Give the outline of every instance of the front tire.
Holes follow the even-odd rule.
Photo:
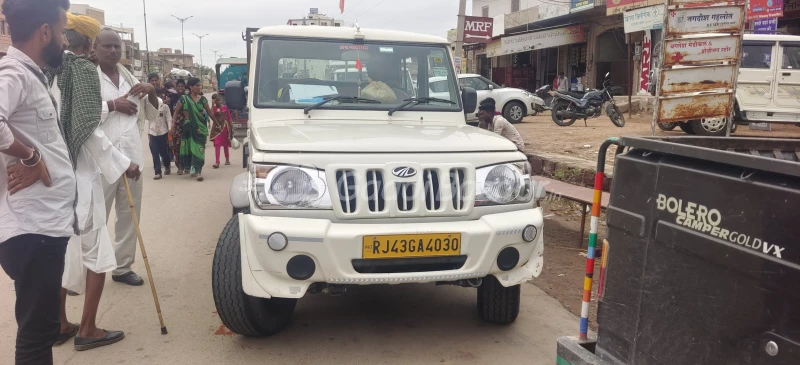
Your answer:
[[[614,125],[618,127],[624,127],[625,123],[625,119],[623,114],[616,105],[612,103],[607,108],[607,114],[611,120]]]
[[[507,103],[503,109],[503,115],[511,124],[516,124],[522,121],[525,116],[526,112],[525,106],[520,102],[516,101],[512,101]]]
[[[233,332],[247,336],[265,336],[274,334],[286,327],[290,320],[296,304],[297,299],[279,298],[272,298],[268,299],[249,296],[243,292],[242,280],[241,252],[239,230],[239,215],[234,215],[229,221],[223,230],[218,241],[212,265],[212,288],[215,305],[219,316],[225,326]]]
[[[520,305],[520,285],[505,287],[501,285],[497,279],[492,274],[483,278],[482,283],[477,290],[477,305],[479,314],[482,319],[487,322],[501,324],[509,324],[514,322],[518,316]]]

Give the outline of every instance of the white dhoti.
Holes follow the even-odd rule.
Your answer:
[[[124,174],[131,161],[112,146],[102,131],[97,130],[86,141],[78,155],[76,163],[77,192],[76,215],[81,234],[70,238],[66,252],[64,273],[62,277],[62,287],[82,294],[85,289],[87,269],[97,273],[105,273],[113,271],[117,266],[115,251],[106,226],[106,208],[102,180],[104,175],[111,184]]]

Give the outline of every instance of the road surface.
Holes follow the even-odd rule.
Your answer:
[[[151,163],[146,161],[144,196],[141,227],[169,335],[161,335],[149,286],[130,287],[114,282],[108,277],[98,316],[98,327],[125,331],[127,337],[117,344],[84,352],[75,352],[71,341],[54,350],[55,364],[107,365],[116,364],[392,364],[554,364],[557,336],[576,334],[579,320],[533,284],[523,284],[521,312],[517,321],[509,326],[496,326],[481,322],[476,314],[475,289],[449,286],[413,285],[363,287],[336,298],[323,294],[311,295],[299,301],[291,326],[286,331],[269,338],[247,338],[232,334],[223,327],[217,315],[210,288],[212,258],[218,236],[231,214],[227,191],[232,177],[241,172],[241,151],[232,151],[233,165],[212,170],[213,151],[209,145],[205,182],[197,182],[187,176],[166,176],[162,181],[153,181]],[[0,281],[0,364],[12,364],[15,332],[13,283],[3,272]],[[68,297],[68,315],[73,322],[79,322],[84,296]],[[134,270],[147,280],[141,254],[137,252]],[[149,151],[145,151],[145,159],[150,162]]]

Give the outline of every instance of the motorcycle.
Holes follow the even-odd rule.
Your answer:
[[[579,118],[583,119],[586,124],[586,119],[599,117],[605,109],[606,115],[610,118],[613,124],[618,127],[624,127],[625,121],[623,114],[616,105],[612,95],[620,93],[621,89],[617,86],[612,87],[609,77],[609,73],[607,73],[601,89],[588,91],[583,94],[571,92],[550,91],[550,95],[554,97],[551,108],[552,112],[552,119],[558,126],[570,126]]]

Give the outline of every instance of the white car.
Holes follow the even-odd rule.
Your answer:
[[[434,283],[476,288],[477,312],[484,321],[505,324],[515,321],[520,309],[520,285],[539,275],[543,267],[543,215],[536,202],[545,193],[530,177],[530,164],[513,143],[495,133],[466,125],[464,115],[475,112],[476,92],[459,88],[447,39],[398,31],[353,28],[276,26],[262,28],[253,34],[249,93],[236,81],[225,85],[228,108],[250,107],[249,140],[243,148],[248,171],[236,177],[229,192],[234,214],[219,238],[212,264],[212,291],[219,316],[229,330],[254,337],[276,333],[288,324],[298,299],[317,292],[340,296],[350,286],[413,283]],[[333,62],[368,63],[370,79],[382,83],[364,87],[350,80],[331,80],[324,72]],[[438,78],[436,99],[431,99],[428,84],[435,73]],[[417,88],[401,79],[410,69],[415,73]]]
[[[536,104],[544,106],[542,99],[527,91],[520,89],[500,86],[488,79],[480,75],[474,74],[462,74],[458,76],[460,86],[472,88],[477,91],[478,99],[478,103],[487,98],[494,98],[497,110],[511,123],[520,123],[524,117],[529,115],[533,116],[538,113],[538,108],[535,107]],[[473,114],[469,114],[467,120],[475,120],[478,118]]]

